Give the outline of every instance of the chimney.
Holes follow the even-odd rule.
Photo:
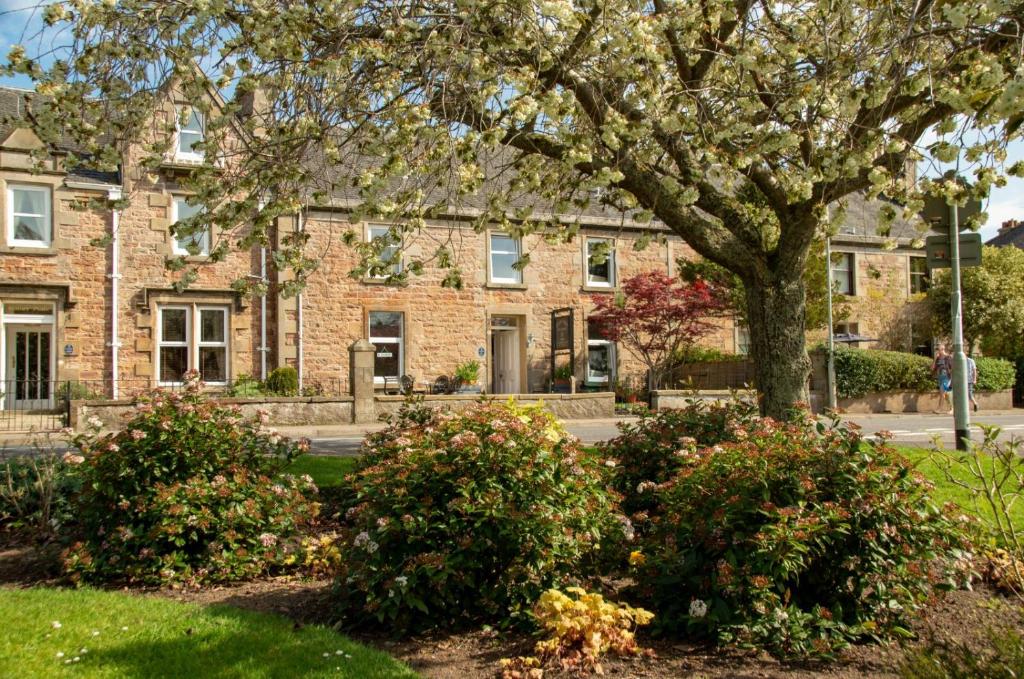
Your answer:
[[[1007,233],[1014,230],[1020,226],[1021,226],[1021,222],[1015,219],[1011,219],[1003,222],[1000,228],[998,233],[1001,234]]]
[[[251,118],[255,118],[254,134],[261,136],[265,130],[270,112],[270,103],[265,91],[261,87],[257,89],[241,93],[238,98],[239,106],[239,116],[245,121]]]
[[[916,185],[918,172],[917,167],[917,161],[912,158],[907,158],[904,165],[904,174],[907,181],[911,186]]]

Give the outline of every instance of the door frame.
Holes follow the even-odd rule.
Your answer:
[[[489,313],[487,319],[488,367],[488,392],[493,394],[502,393],[525,393],[526,377],[526,369],[525,315],[517,314]],[[495,334],[514,334],[515,338],[513,341],[516,348],[516,368],[517,376],[515,380],[517,389],[512,392],[499,392],[495,372],[498,365],[496,351]],[[513,320],[513,325],[496,325],[495,320],[499,318]]]
[[[3,362],[3,373],[2,377],[3,393],[2,408],[7,409],[38,410],[48,410],[54,407],[55,400],[56,368],[56,333],[53,323],[53,316],[8,315],[3,317]],[[18,332],[46,332],[50,335],[48,364],[49,372],[47,380],[50,386],[47,399],[33,399],[17,400],[15,396],[16,392],[14,388],[16,372],[12,375],[8,375],[8,369],[12,367],[13,352],[12,338]]]

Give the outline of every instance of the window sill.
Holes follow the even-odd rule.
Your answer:
[[[385,278],[365,277],[360,279],[363,284],[367,285],[382,286],[396,288],[407,287],[407,282],[388,282]]]
[[[45,247],[40,247],[13,245],[8,245],[0,246],[0,253],[9,254],[37,256],[54,256],[58,254],[58,249],[52,245]]]
[[[618,291],[617,287],[613,286],[604,286],[584,285],[581,290],[585,292],[598,293],[614,293]]]
[[[528,286],[523,283],[488,282],[485,287],[489,289],[521,290],[527,290]]]

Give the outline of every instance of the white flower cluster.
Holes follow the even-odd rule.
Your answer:
[[[689,610],[689,616],[692,618],[702,618],[706,615],[708,608],[707,603],[702,600],[694,599],[690,601]]]

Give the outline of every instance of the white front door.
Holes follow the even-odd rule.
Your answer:
[[[492,393],[503,394],[515,394],[520,393],[519,327],[492,328]]]
[[[34,326],[6,325],[6,363],[4,391],[4,404],[7,409],[25,410],[48,409],[53,407],[53,390],[52,371],[53,353],[51,329],[49,326]]]

